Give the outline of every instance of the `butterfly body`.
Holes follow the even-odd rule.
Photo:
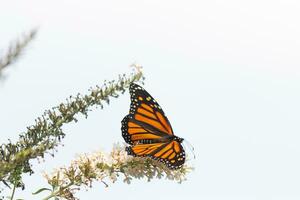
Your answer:
[[[129,155],[141,157],[150,157],[163,163],[171,169],[178,169],[185,163],[185,153],[181,144],[184,139],[174,135],[171,125],[160,106],[150,94],[140,86],[136,84],[130,84],[131,105],[129,114],[122,119],[122,135],[124,139],[130,146],[125,149]]]

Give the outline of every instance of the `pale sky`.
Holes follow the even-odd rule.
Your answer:
[[[2,0],[0,8],[0,50],[5,49],[11,41],[24,32],[38,26],[40,30],[37,37],[18,62],[5,72],[6,78],[0,85],[1,132],[0,139],[2,144],[9,138],[16,139],[18,134],[34,123],[34,119],[42,114],[44,110],[57,105],[70,95],[80,92],[85,94],[90,87],[108,80],[116,78],[118,74],[130,72],[129,65],[135,62],[143,65],[146,79],[144,88],[159,102],[172,124],[175,134],[188,140],[195,148],[196,159],[188,162],[196,169],[187,176],[188,180],[181,184],[166,180],[156,180],[149,183],[145,180],[134,180],[131,185],[124,184],[121,180],[105,189],[100,183],[88,191],[81,191],[78,195],[82,200],[99,199],[120,199],[157,200],[164,199],[181,200],[185,198],[207,200],[282,200],[300,199],[300,126],[300,59],[300,2],[295,0],[262,0],[244,1],[234,0],[194,1],[154,0],[100,1],[59,0],[46,1],[30,0],[20,1],[14,0],[6,1]],[[30,193],[42,186],[48,186],[40,175],[42,170],[48,170],[68,164],[79,153],[86,153],[101,149],[109,151],[114,143],[124,141],[121,136],[120,123],[129,110],[129,94],[127,92],[102,110],[98,109],[89,113],[88,120],[81,117],[78,124],[71,123],[63,127],[66,136],[54,159],[49,157],[42,163],[33,162],[36,173],[32,176],[24,179],[27,185],[26,192],[17,191],[17,198],[34,199]]]

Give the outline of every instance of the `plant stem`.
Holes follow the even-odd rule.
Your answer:
[[[12,193],[10,197],[10,200],[13,200],[16,188],[16,184],[14,184],[13,187]]]

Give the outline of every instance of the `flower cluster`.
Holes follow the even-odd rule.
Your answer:
[[[97,86],[90,89],[89,94],[85,95],[78,94],[78,95],[67,98],[66,102],[49,110],[46,110],[42,116],[37,118],[34,125],[27,127],[27,131],[20,134],[19,139],[16,143],[9,142],[9,143],[0,145],[0,182],[4,183],[7,186],[12,185],[15,187],[20,187],[24,188],[24,184],[22,181],[22,174],[27,173],[31,174],[34,173],[30,164],[30,160],[35,158],[44,157],[45,153],[48,153],[54,156],[54,151],[60,143],[61,139],[65,137],[65,134],[62,129],[62,126],[67,123],[77,121],[76,116],[81,113],[87,117],[88,110],[89,112],[92,106],[98,106],[103,107],[106,102],[108,105],[112,97],[116,98],[128,88],[131,83],[144,79],[143,74],[138,67],[134,72],[129,75],[120,75],[117,81],[113,81],[105,82],[102,87]]]
[[[20,40],[17,40],[10,45],[7,51],[4,55],[1,56],[0,61],[0,76],[2,71],[2,70],[8,66],[9,65],[13,63],[19,58],[23,51],[26,46],[35,38],[37,31],[37,29],[34,29],[29,32],[29,33],[24,35]]]
[[[145,158],[128,156],[124,146],[115,145],[110,153],[106,154],[100,151],[90,154],[79,155],[68,167],[62,167],[53,171],[51,174],[43,174],[52,189],[46,189],[52,192],[45,200],[55,197],[71,200],[77,199],[74,195],[82,186],[91,187],[93,182],[98,181],[103,183],[107,187],[109,181],[113,183],[121,176],[124,182],[130,184],[133,178],[142,179],[140,178],[145,178],[149,181],[155,178],[160,178],[164,177],[170,180],[174,180],[180,183],[186,179],[186,174],[193,169],[185,164],[182,168],[175,170],[171,170],[161,163],[149,158]]]

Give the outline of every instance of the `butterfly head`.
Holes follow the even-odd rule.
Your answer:
[[[178,142],[181,143],[182,143],[184,139],[176,136],[174,136],[173,140]]]

